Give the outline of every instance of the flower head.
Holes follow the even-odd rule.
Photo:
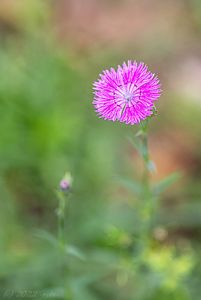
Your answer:
[[[104,71],[100,74],[100,78],[94,82],[94,99],[93,104],[98,115],[102,118],[106,120],[118,121],[133,125],[145,119],[153,114],[154,102],[156,100],[160,97],[161,90],[158,78],[148,70],[147,66],[143,63],[138,63],[135,61],[129,61],[121,66],[118,66],[117,71],[113,68]]]

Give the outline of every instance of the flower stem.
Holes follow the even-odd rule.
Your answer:
[[[144,216],[144,234],[148,235],[148,232],[150,228],[151,212],[151,208],[152,202],[151,204],[152,196],[150,184],[150,175],[149,166],[150,160],[149,156],[148,139],[148,131],[147,126],[145,131],[144,129],[144,131],[141,138],[143,151],[143,157],[144,165],[143,184],[143,210],[142,212]]]
[[[138,266],[140,266],[143,260],[143,256],[149,245],[149,238],[152,220],[153,208],[153,196],[151,187],[150,182],[150,172],[152,167],[153,167],[151,162],[150,159],[148,143],[148,120],[146,120],[146,122],[141,124],[141,129],[139,133],[137,135],[138,143],[140,146],[140,153],[143,160],[144,166],[144,168],[142,178],[142,185],[143,189],[141,198],[140,209],[139,214],[140,212],[141,226],[140,233],[139,253],[138,262]]]
[[[64,300],[68,300],[72,299],[70,289],[67,282],[66,282],[68,275],[68,269],[65,263],[65,251],[67,244],[65,237],[65,210],[67,202],[67,197],[65,192],[61,190],[57,191],[58,202],[59,200],[57,213],[58,219],[58,247],[60,251],[59,252],[59,267],[61,272],[61,276],[64,294],[63,298]]]
[[[150,183],[149,176],[148,166],[149,162],[149,157],[148,140],[148,134],[146,129],[143,134],[141,140],[142,140],[143,154],[144,168],[144,172],[143,179],[144,187],[146,190],[146,192],[149,192]]]
[[[59,246],[62,248],[60,249],[64,249],[65,245],[65,211],[66,201],[65,196],[63,191],[58,191],[58,198],[59,202],[58,211],[58,234]]]
[[[143,122],[145,123],[141,123],[141,129],[139,133],[138,135],[137,133],[137,138],[139,139],[140,149],[140,153],[144,163],[144,169],[142,182],[143,182],[144,191],[144,195],[143,195],[146,201],[149,200],[146,198],[150,198],[151,194],[150,181],[150,172],[152,165],[150,159],[148,144],[148,120],[147,120]]]

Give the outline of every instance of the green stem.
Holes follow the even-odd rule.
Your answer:
[[[65,263],[65,249],[66,245],[65,232],[65,215],[66,201],[67,201],[65,193],[62,191],[58,191],[57,193],[58,199],[59,201],[57,215],[58,213],[58,244],[61,253],[59,254],[60,260],[61,274],[63,282],[64,294],[64,300],[68,300],[72,299],[71,297],[69,287],[68,289],[66,281],[67,275],[67,271]]]
[[[141,140],[142,140],[143,154],[144,168],[144,176],[143,180],[144,186],[147,192],[149,192],[150,188],[149,172],[148,167],[149,161],[149,157],[148,140],[148,136],[147,131],[148,130],[144,131]]]
[[[143,263],[143,256],[146,250],[149,246],[149,238],[152,220],[152,216],[153,210],[152,211],[153,201],[152,203],[153,198],[150,181],[150,158],[148,144],[148,122],[145,123],[141,125],[141,130],[137,136],[139,140],[140,148],[141,149],[140,153],[143,160],[144,165],[144,169],[142,178],[143,190],[141,201],[140,212],[141,223],[140,238],[139,248],[138,267]]]
[[[144,169],[142,181],[144,189],[144,193],[143,198],[147,198],[145,200],[150,197],[151,190],[150,185],[150,167],[151,163],[150,162],[150,158],[148,144],[148,120],[147,120],[142,123],[141,125],[141,129],[137,135],[137,137],[139,140],[139,142],[137,144],[141,145],[139,147],[139,152],[143,160],[144,164]]]
[[[150,178],[149,165],[150,159],[149,154],[148,141],[148,137],[147,128],[145,129],[143,133],[141,138],[143,150],[143,159],[144,165],[143,184],[144,189],[143,198],[143,204],[144,224],[144,234],[148,235],[149,230],[150,228],[151,214],[151,210],[152,202],[151,204],[152,196],[152,195],[150,183]]]
[[[65,211],[66,201],[64,193],[61,191],[59,191],[58,194],[59,203],[58,210],[58,236],[59,244],[62,249],[65,247]]]

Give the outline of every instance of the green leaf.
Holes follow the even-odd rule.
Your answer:
[[[167,189],[173,184],[180,179],[182,175],[178,172],[174,172],[176,173],[173,173],[167,177],[163,179],[157,184],[156,185],[153,190],[155,192],[153,193],[157,195],[163,192]]]
[[[147,158],[147,149],[140,139],[138,138],[134,138],[136,139],[129,137],[128,138],[128,139],[131,145],[137,150],[141,157],[145,158],[146,156]]]
[[[67,245],[65,248],[65,250],[66,254],[67,254],[74,257],[79,259],[83,261],[84,259],[85,261],[85,256],[83,252],[79,249],[76,247],[72,245]]]
[[[137,180],[132,180],[124,178],[118,177],[117,180],[120,184],[122,186],[134,193],[134,194],[139,195],[142,193],[143,189],[143,188],[141,183],[136,181]]]
[[[50,233],[44,230],[37,230],[34,234],[34,236],[43,240],[47,241],[51,244],[55,246],[59,245],[58,244],[58,242],[56,238]]]

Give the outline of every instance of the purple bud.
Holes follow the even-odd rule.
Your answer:
[[[62,191],[67,191],[71,188],[73,179],[70,173],[68,172],[66,172],[64,176],[60,182],[60,187]]]
[[[63,190],[68,190],[70,188],[70,184],[69,181],[65,180],[67,179],[62,179],[60,182],[60,188]]]

